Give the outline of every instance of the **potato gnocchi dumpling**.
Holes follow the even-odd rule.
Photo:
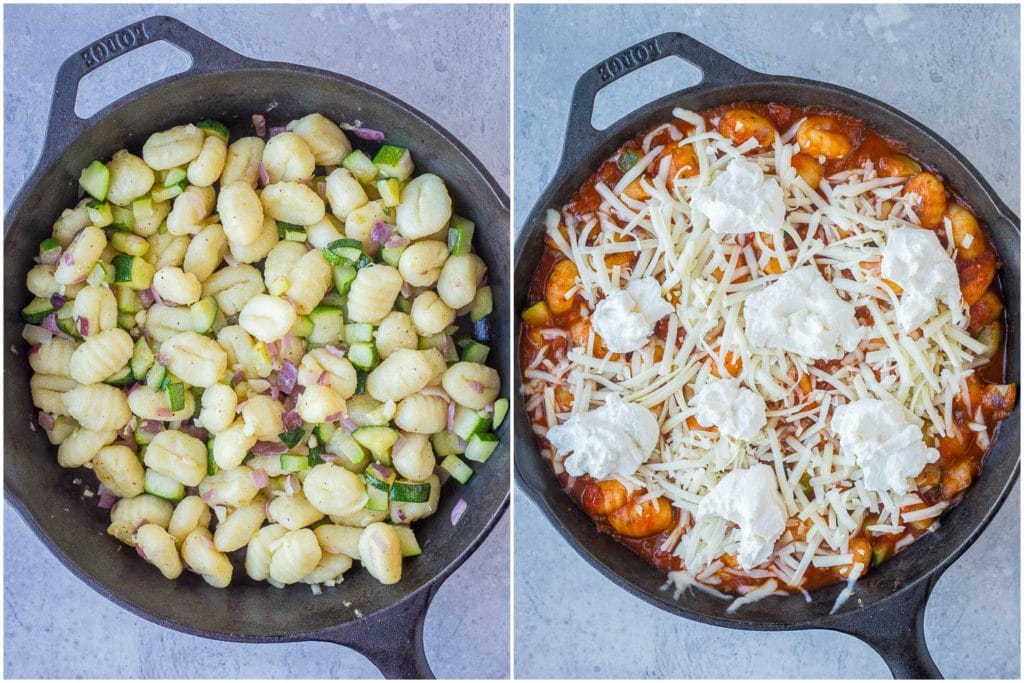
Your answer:
[[[233,138],[226,125],[207,119],[152,133],[140,146],[88,164],[78,179],[86,198],[60,215],[25,277],[31,300],[22,310],[33,405],[61,468],[89,468],[95,501],[110,512],[109,535],[132,548],[167,580],[187,571],[222,589],[240,575],[275,585],[337,586],[356,563],[384,585],[401,580],[403,563],[422,553],[411,524],[438,511],[443,478],[465,485],[499,445],[495,433],[509,410],[496,372],[487,367],[489,318],[494,308],[484,262],[473,253],[474,223],[456,214],[444,179],[428,172],[416,175],[410,150],[378,142],[376,133],[313,113],[269,129],[261,116],[252,117],[255,133]],[[361,138],[353,147],[346,130]]]

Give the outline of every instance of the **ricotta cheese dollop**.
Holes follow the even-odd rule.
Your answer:
[[[603,479],[613,474],[631,475],[648,459],[658,443],[660,430],[656,417],[650,410],[638,404],[623,401],[618,395],[610,395],[604,405],[592,411],[573,414],[565,423],[551,427],[546,437],[560,454],[572,453],[563,463],[566,470],[571,476],[589,475],[597,479]]]
[[[602,339],[609,350],[616,353],[626,353],[638,350],[647,344],[657,322],[662,318],[672,312],[673,307],[661,297],[661,286],[654,277],[645,277],[631,281],[624,290],[616,290],[597,303],[592,319],[593,329]]]
[[[926,446],[920,426],[907,421],[902,406],[893,401],[870,399],[863,399],[836,407],[831,422],[831,428],[839,438],[841,455],[852,457],[861,469],[865,488],[879,493],[889,491],[902,495],[908,493],[908,480],[920,474],[926,464],[935,462],[939,456],[938,450]]]
[[[882,254],[881,273],[883,277],[896,283],[903,289],[897,309],[897,318],[903,329],[909,331],[922,325],[937,312],[937,300],[941,301],[952,311],[954,321],[961,322],[963,318],[958,272],[953,260],[942,246],[933,231],[920,228],[895,228],[890,231]]]
[[[717,427],[720,434],[748,441],[754,437],[767,422],[764,399],[757,393],[740,385],[738,379],[713,379],[702,387],[695,395],[693,401],[696,411],[695,417],[701,425]]]
[[[748,296],[744,302],[743,312],[747,338],[753,347],[780,349],[815,359],[838,359],[856,348],[862,336],[854,305],[839,297],[832,285],[824,279],[816,267],[809,265],[788,271],[767,287]]]
[[[786,513],[774,472],[770,466],[760,463],[746,469],[734,470],[726,474],[699,503],[697,514],[697,521],[714,515],[738,526],[739,541],[738,561],[743,569],[749,570],[763,563],[771,556],[775,544],[785,529]]]
[[[706,216],[710,229],[719,234],[732,233],[769,232],[781,230],[785,222],[785,207],[782,188],[774,177],[767,178],[759,165],[741,157],[732,159],[723,171],[707,186],[698,188],[692,193],[691,207]]]

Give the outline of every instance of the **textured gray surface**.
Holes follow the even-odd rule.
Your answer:
[[[558,162],[572,88],[581,71],[641,39],[672,29],[686,32],[745,65],[758,70],[828,81],[856,89],[901,109],[941,134],[970,159],[1012,209],[1019,212],[1019,8],[978,6],[628,6],[520,6],[516,7],[515,153],[515,214],[521,222],[550,179]],[[869,648],[853,638],[829,632],[771,633],[732,631],[682,620],[647,605],[607,581],[574,553],[522,492],[516,492],[515,669],[517,677],[859,678],[888,677],[887,667]],[[983,536],[941,579],[926,611],[926,634],[935,660],[947,677],[1012,678],[1020,677],[1019,485]],[[646,102],[693,83],[697,74],[677,60],[666,60],[618,82],[595,119],[607,124]],[[554,46],[564,45],[570,35],[572,48],[553,60]]]
[[[375,85],[425,112],[466,143],[504,187],[508,188],[508,9],[503,6],[369,6],[22,6],[5,8],[5,191],[9,199],[22,186],[39,154],[56,70],[65,57],[84,44],[139,19],[159,13],[173,15],[244,55],[335,70]],[[374,666],[360,654],[331,644],[246,645],[205,640],[157,627],[112,605],[71,575],[44,548],[11,508],[5,507],[4,673],[7,677],[168,678],[337,678],[380,677]],[[507,515],[475,554],[443,586],[427,615],[425,648],[434,671],[441,677],[508,677],[509,526]],[[150,80],[187,67],[189,61],[166,46],[148,46],[97,71],[83,87],[80,112],[93,111]]]

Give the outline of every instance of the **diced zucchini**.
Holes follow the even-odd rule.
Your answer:
[[[312,332],[314,328],[312,321],[307,315],[298,315],[295,323],[290,331],[294,336],[303,337],[308,337]]]
[[[319,305],[343,309],[346,303],[346,298],[342,296],[332,289],[321,300]]]
[[[143,196],[133,201],[132,206],[132,211],[135,222],[146,221],[153,217],[153,201],[151,197],[147,196]]]
[[[333,270],[335,290],[339,296],[344,296],[348,293],[357,274],[356,268],[353,265],[345,264],[334,266]]]
[[[381,247],[379,254],[382,262],[397,268],[402,254],[406,250],[407,245],[396,247]]]
[[[179,382],[172,382],[167,384],[166,391],[171,411],[176,412],[183,409],[185,404],[185,389],[183,384]]]
[[[118,312],[117,317],[117,326],[126,331],[130,331],[137,326],[135,314],[133,314]]]
[[[126,231],[131,232],[134,228],[134,215],[131,209],[127,207],[122,207],[115,205],[111,205],[112,223],[113,227],[121,231]]]
[[[488,430],[491,425],[491,421],[488,415],[482,411],[477,411],[460,405],[456,407],[453,422],[453,432],[467,442],[474,433]]]
[[[453,454],[445,457],[441,463],[441,467],[446,471],[456,480],[463,484],[467,483],[473,474],[473,470],[462,460],[458,456]]]
[[[186,186],[186,180],[168,187],[158,188],[153,189],[151,193],[152,201],[161,202],[170,200],[182,194]]]
[[[216,299],[212,296],[207,296],[194,303],[190,306],[190,310],[193,322],[193,328],[197,333],[204,334],[210,331],[213,326],[216,319],[219,308]]]
[[[137,290],[147,289],[152,285],[152,281],[155,274],[155,268],[141,257],[124,254],[119,254],[112,259],[114,270],[114,283]]]
[[[357,380],[356,395],[361,395],[366,393],[366,383],[368,372],[361,370],[357,370]]]
[[[129,232],[115,232],[110,239],[111,246],[121,252],[134,256],[144,256],[148,251],[150,246],[148,241],[142,237]]]
[[[498,398],[494,403],[494,411],[492,419],[492,431],[497,431],[507,416],[509,409],[509,399],[505,398]]]
[[[354,150],[345,157],[342,162],[342,166],[351,172],[356,179],[361,183],[365,185],[371,184],[378,174],[378,170],[375,164],[361,150]]]
[[[369,370],[376,365],[378,358],[377,351],[374,343],[368,342],[359,342],[350,345],[347,352],[348,360],[357,368],[363,370]]]
[[[354,267],[358,270],[370,265],[372,265],[373,261],[367,254],[363,254],[356,262]]]
[[[368,323],[350,323],[345,325],[344,334],[344,339],[347,344],[352,344],[362,342],[372,342],[374,339],[374,330],[372,325]]]
[[[351,239],[339,239],[329,244],[323,249],[324,257],[327,261],[333,265],[355,265],[364,254],[362,250],[362,244],[359,240]]]
[[[253,368],[260,377],[267,377],[273,370],[272,360],[266,342],[261,340],[254,343],[252,360]]]
[[[83,339],[78,329],[74,318],[70,317],[62,317],[58,316],[57,321],[57,326],[61,331],[75,339]]]
[[[455,433],[447,431],[443,431],[431,435],[431,441],[435,455],[439,457],[462,454],[464,450],[460,443],[460,439]]]
[[[426,502],[429,498],[431,487],[429,483],[422,483],[403,481],[395,481],[391,488],[390,495],[390,499],[397,502],[402,502],[421,503]]]
[[[45,256],[55,252],[61,249],[61,243],[55,238],[51,237],[44,240],[40,243],[39,250],[40,256]]]
[[[168,188],[179,185],[187,180],[187,169],[178,167],[167,170],[163,184],[164,188]]]
[[[144,378],[155,361],[155,355],[145,338],[141,337],[136,341],[130,363],[132,374],[137,378]]]
[[[478,289],[472,304],[470,311],[470,315],[471,321],[476,322],[490,315],[493,311],[493,294],[490,286],[483,286]]]
[[[134,439],[139,446],[146,446],[153,440],[156,435],[144,429],[140,426],[135,428],[134,433]]]
[[[387,467],[374,466],[364,471],[362,476],[368,488],[374,488],[379,490],[388,491],[396,479],[396,473]]]
[[[545,301],[541,300],[533,304],[524,310],[522,314],[523,321],[528,325],[533,327],[537,327],[545,325],[549,323],[551,318],[549,310]]]
[[[486,362],[490,349],[487,345],[481,344],[470,339],[467,339],[460,342],[461,349],[460,360],[468,362],[483,364]]]
[[[331,440],[337,430],[337,426],[331,423],[318,423],[314,428],[314,433],[321,444],[325,444]]]
[[[411,528],[403,526],[393,525],[393,528],[398,536],[401,548],[401,553],[403,557],[412,557],[419,556],[422,552],[421,548]]]
[[[379,489],[372,486],[367,486],[367,498],[366,509],[373,511],[387,511],[389,507],[389,500],[388,491]]]
[[[442,350],[446,344],[447,338],[443,331],[436,334],[425,336],[420,336],[418,339],[418,350],[436,349]]]
[[[374,157],[373,162],[381,176],[388,178],[395,178],[401,181],[405,181],[412,175],[414,168],[411,155],[407,149],[392,145],[385,144],[378,151]]]
[[[214,437],[210,437],[207,442],[207,475],[212,476],[218,473],[219,468],[214,457]]]
[[[321,305],[313,309],[309,315],[314,330],[308,335],[309,341],[319,344],[328,344],[340,340],[343,336],[345,324],[343,311],[339,308]]]
[[[398,438],[398,432],[392,428],[380,426],[369,426],[356,429],[352,435],[355,440],[369,451],[377,462],[387,465],[391,464],[391,449]]]
[[[108,167],[102,162],[98,160],[94,160],[80,173],[79,182],[82,188],[93,198],[102,202],[106,199],[110,181],[110,172]]]
[[[323,463],[324,461],[322,457],[325,449],[322,445],[318,445],[309,449],[307,457],[308,466],[311,468]]]
[[[487,432],[479,432],[472,435],[469,439],[465,454],[466,459],[483,463],[487,461],[498,445],[498,439],[494,434]]]
[[[126,286],[117,285],[113,288],[118,310],[124,313],[134,314],[142,309],[142,303],[136,291]]]
[[[407,314],[411,314],[412,300],[400,296],[396,298],[395,306],[396,310]]]
[[[47,316],[55,311],[50,299],[41,297],[34,297],[31,302],[22,309],[21,314],[24,321],[30,324],[40,325]]]
[[[110,283],[113,279],[113,273],[110,264],[105,264],[101,261],[97,261],[90,270],[86,280],[87,284],[94,286],[98,286],[104,283]]]
[[[456,215],[452,215],[449,223],[448,240],[448,246],[450,251],[453,256],[462,256],[470,253],[475,229],[474,223],[465,218]]]
[[[282,454],[280,457],[280,465],[282,472],[291,473],[295,473],[310,469],[308,457],[304,455],[288,454]]]
[[[292,448],[302,440],[305,435],[305,430],[301,427],[296,427],[279,434],[279,438],[288,448]]]
[[[307,236],[306,229],[301,226],[281,221],[277,221],[279,239],[298,242],[305,242]]]
[[[167,375],[166,367],[158,363],[154,362],[146,374],[146,385],[151,389],[155,391],[162,389]]]
[[[113,224],[113,213],[109,203],[93,199],[86,206],[87,214],[91,222],[94,226],[102,228]]]
[[[131,385],[134,381],[133,371],[130,364],[126,364],[125,366],[103,381],[106,383],[115,386],[126,386]]]
[[[353,465],[360,465],[366,458],[366,453],[361,445],[345,430],[337,430],[329,440],[331,448],[339,455],[343,456]]]
[[[194,125],[209,134],[214,135],[220,138],[225,142],[229,142],[229,131],[226,125],[220,122],[213,120],[207,119],[198,122]]]
[[[381,199],[384,203],[385,207],[396,207],[400,202],[402,183],[397,178],[389,177],[377,181],[376,186]]]
[[[145,473],[145,479],[144,488],[145,492],[168,500],[175,501],[181,500],[185,494],[185,488],[181,483],[163,475],[152,469],[147,469]]]

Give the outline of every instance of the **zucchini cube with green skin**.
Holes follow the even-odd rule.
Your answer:
[[[130,232],[134,229],[134,214],[130,208],[122,207],[115,205],[111,205],[112,221],[112,225],[119,230]]]
[[[451,475],[453,479],[463,484],[467,483],[473,474],[473,470],[462,460],[456,455],[450,455],[445,457],[440,466]]]
[[[494,410],[492,420],[492,430],[497,431],[505,419],[509,411],[510,403],[507,398],[498,398],[494,404]]]
[[[307,233],[304,227],[281,221],[277,221],[279,239],[298,242],[305,242],[307,237]]]
[[[309,315],[313,328],[308,337],[309,341],[318,344],[329,344],[339,340],[343,337],[345,326],[343,309],[330,306],[320,305],[313,309]]]
[[[490,315],[493,311],[493,292],[489,285],[478,288],[470,309],[470,317],[472,322],[477,322]]]
[[[112,259],[112,264],[114,268],[114,283],[126,287],[136,290],[142,290],[150,288],[155,274],[155,268],[141,257],[124,254],[119,254]]]
[[[465,454],[466,459],[482,463],[486,462],[497,447],[499,442],[497,438],[494,434],[487,432],[480,432],[472,435],[469,440]]]
[[[342,160],[342,166],[350,172],[358,181],[364,185],[370,185],[378,175],[378,169],[372,160],[363,152],[359,150],[354,150]]]
[[[151,194],[152,200],[156,202],[161,202],[170,200],[182,194],[187,183],[183,181],[168,187],[158,188],[153,190]]]
[[[179,186],[187,180],[187,171],[183,168],[173,168],[168,170],[165,176],[163,184],[163,188],[170,188],[175,186]],[[184,186],[180,189],[184,190]]]
[[[141,381],[147,374],[155,362],[155,355],[145,338],[140,337],[135,344],[132,357],[130,363],[133,376]]]
[[[79,178],[79,183],[86,192],[95,199],[101,202],[105,200],[109,189],[110,179],[110,172],[108,167],[102,162],[98,160],[94,160],[82,172]]]
[[[482,411],[477,411],[460,405],[456,407],[453,419],[453,432],[459,437],[466,441],[470,440],[471,436],[479,432],[487,431],[491,426],[491,420],[489,416]]]
[[[396,178],[384,178],[376,182],[377,188],[385,207],[396,207],[400,202],[402,187],[401,181]]]
[[[381,176],[385,178],[394,178],[400,181],[408,180],[412,175],[414,168],[411,155],[407,149],[392,145],[384,144],[374,157],[373,162]]]
[[[199,121],[195,124],[197,128],[204,130],[207,133],[215,136],[221,138],[224,142],[228,142],[230,137],[229,131],[226,125],[218,121],[207,119]]]
[[[391,465],[391,450],[398,438],[398,432],[392,428],[380,426],[368,426],[356,429],[352,434],[353,438],[362,446],[370,452],[378,463],[385,465]]]
[[[365,255],[362,249],[362,243],[358,240],[345,238],[334,241],[330,243],[323,249],[324,257],[328,262],[335,266],[348,265],[354,265],[360,261]]]
[[[113,224],[113,213],[110,204],[97,200],[92,200],[86,206],[87,214],[92,224],[96,227],[102,228]]]
[[[22,309],[21,314],[24,321],[29,324],[40,325],[49,314],[53,313],[56,309],[52,304],[50,299],[41,297],[35,297],[31,302]]]
[[[178,501],[185,497],[185,489],[184,485],[152,469],[146,469],[144,487],[145,492],[172,501]]]
[[[431,442],[434,452],[437,457],[444,457],[450,455],[458,455],[463,453],[464,449],[461,444],[460,439],[455,433],[448,431],[443,431],[431,435]]]
[[[373,343],[367,342],[358,342],[350,345],[347,352],[347,356],[352,365],[361,370],[369,370],[375,366],[378,359],[378,355],[376,347]]]
[[[475,230],[475,224],[467,219],[457,215],[452,215],[449,225],[448,236],[448,244],[449,250],[453,256],[462,256],[470,253],[472,248],[472,241]]]

